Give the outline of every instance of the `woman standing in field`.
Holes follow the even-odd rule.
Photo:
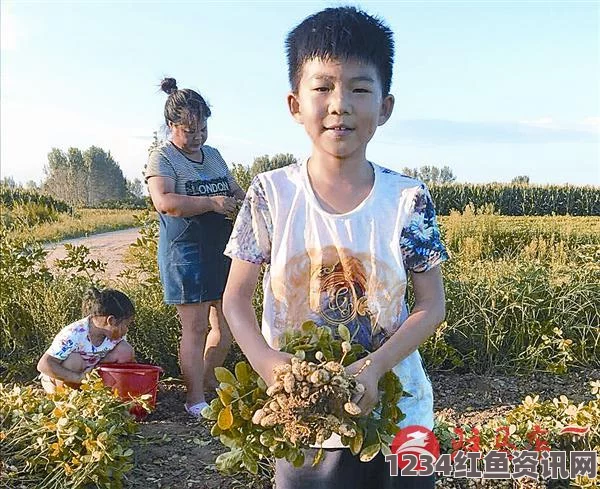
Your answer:
[[[145,178],[153,203],[159,214],[160,222],[158,261],[165,302],[176,306],[182,329],[179,356],[182,371],[187,390],[185,410],[196,418],[206,405],[204,389],[217,387],[213,368],[222,365],[231,344],[231,334],[223,314],[221,302],[231,260],[222,254],[232,229],[232,222],[226,218],[235,211],[236,199],[244,199],[244,192],[235,181],[218,150],[204,144],[207,138],[207,120],[211,114],[209,106],[200,94],[190,89],[177,90],[176,79],[166,77],[161,83],[161,89],[169,95],[164,108],[165,121],[171,136],[170,140],[151,150],[145,172]]]

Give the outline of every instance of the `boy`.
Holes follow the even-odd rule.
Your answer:
[[[377,127],[389,119],[395,102],[390,90],[393,58],[392,31],[380,21],[353,7],[328,8],[304,20],[289,34],[286,42],[291,90],[287,98],[290,114],[304,127],[312,142],[312,152],[308,161],[256,176],[250,188],[225,251],[233,260],[224,296],[224,312],[235,338],[253,367],[269,385],[273,382],[273,367],[289,360],[289,355],[277,351],[277,338],[286,327],[297,327],[308,318],[321,325],[345,324],[370,354],[346,369],[355,374],[369,357],[371,364],[357,379],[367,387],[358,405],[366,413],[376,404],[378,379],[393,368],[411,397],[401,399],[399,406],[407,416],[402,424],[433,427],[433,405],[431,387],[416,348],[435,331],[445,314],[443,286],[438,265],[448,257],[441,242],[432,203],[424,184],[367,161],[366,148]],[[364,464],[340,443],[339,438],[333,437],[324,444],[328,450],[322,463],[312,468],[310,453],[305,466],[297,470],[284,460],[277,460],[275,473],[276,489],[434,487],[434,477],[389,477],[389,466],[381,455]],[[261,337],[251,303],[262,263],[268,264],[263,282],[264,296]],[[407,269],[411,271],[415,295],[415,307],[409,316],[405,301]]]

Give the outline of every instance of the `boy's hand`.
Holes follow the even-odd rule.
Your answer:
[[[369,356],[359,360],[346,367],[346,371],[353,376],[360,371],[362,372],[355,378],[357,383],[361,383],[365,388],[364,393],[357,396],[351,400],[356,403],[362,411],[360,415],[365,415],[369,414],[379,401],[379,394],[378,385],[381,375],[372,363],[366,366],[365,363]]]
[[[257,372],[269,387],[275,383],[274,368],[281,364],[291,363],[292,354],[275,350],[272,350],[272,353],[263,357],[260,362],[256,367]]]

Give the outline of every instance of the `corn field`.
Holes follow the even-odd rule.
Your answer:
[[[600,187],[589,186],[553,185],[538,186],[532,185],[480,184],[431,184],[429,188],[439,215],[448,215],[453,210],[463,211],[469,203],[478,208],[493,205],[494,211],[500,215],[515,216],[540,216],[553,215],[600,216]]]

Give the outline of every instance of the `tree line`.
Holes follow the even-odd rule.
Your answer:
[[[72,147],[65,151],[54,147],[49,153],[47,165],[44,169],[45,178],[39,187],[34,181],[27,182],[25,188],[36,190],[76,207],[104,207],[117,204],[121,206],[145,206],[145,201],[143,185],[139,177],[132,180],[125,178],[119,165],[110,152],[96,146],[92,146],[83,151],[78,148]],[[252,164],[248,165],[234,163],[231,170],[234,177],[245,191],[257,174],[297,163],[297,158],[291,153],[279,153],[272,156],[264,155],[255,158]],[[449,166],[424,165],[419,168],[403,167],[400,173],[421,180],[429,185],[448,184],[456,182],[456,177]],[[510,182],[519,185],[529,185],[529,176],[519,175]],[[163,143],[155,131],[149,150]],[[3,180],[4,185],[14,188],[16,185],[13,179],[6,176]]]
[[[263,172],[281,168],[290,164],[298,163],[294,155],[287,153],[280,153],[273,156],[265,155],[257,157],[252,164],[248,166],[234,163],[232,167],[232,174],[240,186],[246,191],[253,178],[258,174]],[[421,180],[429,185],[434,184],[442,184],[453,183],[456,178],[449,166],[440,167],[430,165],[426,165],[419,168],[412,168],[404,167],[401,172],[404,175]]]
[[[57,148],[53,148],[48,155],[48,163],[45,169],[45,179],[42,183],[40,190],[45,193],[75,206],[86,207],[102,206],[111,203],[139,205],[144,203],[143,189],[141,181],[137,178],[131,181],[125,178],[119,164],[115,161],[110,152],[96,146],[92,146],[83,152],[78,148],[70,148],[65,152]]]

